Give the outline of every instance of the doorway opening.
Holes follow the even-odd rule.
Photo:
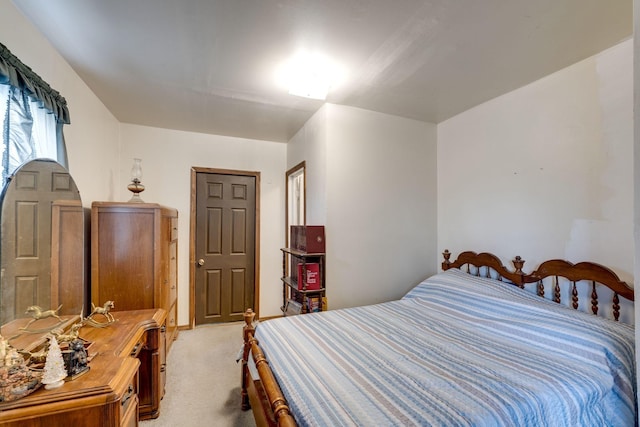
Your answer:
[[[285,238],[286,246],[289,247],[290,243],[290,225],[306,225],[306,195],[305,160],[286,172],[286,201]]]

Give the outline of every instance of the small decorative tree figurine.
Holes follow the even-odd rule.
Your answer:
[[[51,335],[49,338],[50,341],[49,348],[46,358],[43,375],[42,382],[45,386],[45,389],[51,389],[59,387],[64,384],[64,380],[67,376],[67,372],[65,366],[61,350],[55,336]]]

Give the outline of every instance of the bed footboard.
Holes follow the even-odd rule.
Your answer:
[[[241,394],[243,410],[252,409],[257,426],[284,427],[295,427],[296,423],[291,413],[287,402],[257,341],[254,336],[255,331],[254,324],[255,313],[249,308],[244,315],[245,325],[243,329],[243,339],[244,343],[242,365],[242,385]],[[249,368],[250,358],[253,359],[259,378],[254,378]]]

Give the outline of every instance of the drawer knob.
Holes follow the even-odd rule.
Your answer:
[[[121,405],[124,406],[127,402],[133,395],[134,393],[134,389],[133,385],[130,384],[128,387],[127,391],[123,397],[122,402],[121,400]]]
[[[138,342],[134,347],[130,354],[133,356],[136,356],[140,347],[142,343]]]

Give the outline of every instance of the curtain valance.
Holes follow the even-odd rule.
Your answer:
[[[0,42],[0,84],[9,84],[26,91],[32,97],[38,100],[55,115],[59,123],[70,124],[70,117],[65,98],[63,97],[31,69],[23,63],[2,44]]]

